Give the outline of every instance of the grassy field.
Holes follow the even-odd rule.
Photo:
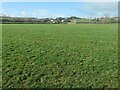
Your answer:
[[[118,85],[118,59],[117,52],[118,46],[117,42],[118,35],[117,31],[118,29],[117,24],[82,24],[70,25],[72,24],[67,25],[47,24],[39,25],[41,24],[8,24],[4,25],[3,26],[3,38],[2,36],[3,42],[2,46],[3,54],[3,87],[18,87],[27,88],[34,87],[32,88],[38,87],[42,88],[43,87],[50,87],[54,88],[61,87],[67,88],[72,87],[89,87],[89,86],[102,88],[103,87],[117,87]]]

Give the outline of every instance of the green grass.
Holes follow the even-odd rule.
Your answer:
[[[2,25],[0,23],[0,88],[2,88]]]
[[[17,87],[28,88],[33,87],[31,88],[39,87],[41,88],[46,87],[44,88],[50,87],[54,88],[61,87],[67,88],[72,87],[89,87],[89,86],[102,88],[103,87],[108,87],[112,88],[118,86],[118,63],[117,48],[118,50],[117,39],[117,24],[85,24],[69,25],[45,24],[42,25],[38,24],[5,24],[7,25],[3,25],[3,38],[2,36],[3,42],[2,46],[3,54],[3,87]]]

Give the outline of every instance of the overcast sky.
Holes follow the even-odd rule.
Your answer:
[[[48,18],[63,17],[75,16],[82,17],[95,17],[108,16],[112,16],[110,17],[114,16],[117,17],[118,15],[118,4],[117,0],[113,2],[113,0],[108,0],[112,2],[86,2],[90,0],[84,0],[85,1],[83,2],[3,2],[2,4],[2,8],[0,9],[0,13],[1,13],[12,16],[16,16],[29,17],[34,17],[43,18],[50,17]],[[94,1],[96,0],[92,0],[90,1]],[[80,0],[82,1],[84,1],[82,0]],[[0,4],[1,6],[1,2]]]

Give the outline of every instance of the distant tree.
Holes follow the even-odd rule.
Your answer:
[[[80,18],[75,16],[71,16],[70,19],[82,19]]]

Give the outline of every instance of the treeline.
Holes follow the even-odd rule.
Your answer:
[[[15,17],[5,16],[1,16],[0,19],[0,23],[5,24],[78,24],[87,23],[102,24],[117,23],[118,23],[118,18],[116,17],[108,17],[94,18],[82,18],[74,16],[69,17],[65,18],[61,17],[53,18],[41,18],[27,17]]]

